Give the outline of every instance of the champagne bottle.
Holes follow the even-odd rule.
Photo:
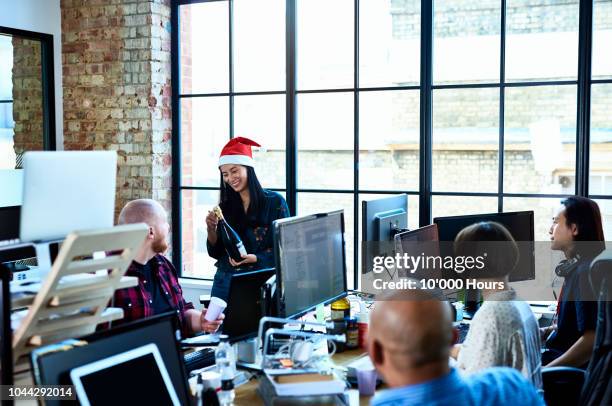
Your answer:
[[[245,259],[241,256],[247,254],[245,247],[238,234],[225,220],[220,207],[216,206],[213,210],[218,220],[217,227],[217,231],[225,247],[227,253],[235,262],[240,262]]]

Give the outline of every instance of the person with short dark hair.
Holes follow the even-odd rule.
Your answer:
[[[475,272],[481,274],[475,279],[483,284],[482,295],[484,302],[472,320],[468,333],[463,343],[455,346],[451,354],[457,359],[457,367],[469,374],[492,366],[508,366],[520,371],[524,377],[533,383],[538,390],[542,388],[540,341],[538,324],[528,304],[518,299],[516,293],[509,285],[509,275],[516,267],[519,261],[519,250],[516,242],[508,230],[501,224],[494,222],[480,222],[464,228],[457,236],[454,243],[455,255],[476,257],[483,256],[484,268]]]
[[[506,405],[518,403],[522,405],[544,405],[543,401],[531,383],[526,380],[514,369],[502,367],[488,369],[464,378],[456,369],[449,367],[449,351],[457,335],[452,326],[451,310],[447,303],[435,299],[427,292],[416,290],[405,290],[377,298],[375,308],[371,314],[367,345],[369,355],[374,365],[390,389],[378,393],[371,401],[372,406],[427,405]]]
[[[549,233],[551,237],[552,249],[562,251],[566,258],[554,269],[557,276],[564,278],[558,301],[556,318],[558,323],[541,330],[542,338],[546,338],[546,352],[541,356],[544,366],[561,366],[584,367],[588,364],[593,349],[597,319],[597,297],[589,283],[588,276],[591,261],[606,248],[600,210],[596,202],[585,197],[573,196],[561,201],[561,206],[555,214]]]

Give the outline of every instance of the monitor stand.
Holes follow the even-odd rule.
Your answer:
[[[34,245],[36,253],[37,261],[41,274],[41,278],[43,273],[46,274],[50,270],[52,265],[51,254],[51,242],[43,242],[41,243],[35,243]]]
[[[50,241],[46,242],[38,242],[33,244],[36,255],[37,263],[37,267],[32,267],[19,278],[20,283],[35,282],[42,282],[50,271],[52,266],[52,263],[57,255],[60,241]]]

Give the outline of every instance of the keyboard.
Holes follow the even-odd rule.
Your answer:
[[[204,368],[215,364],[215,353],[214,349],[210,348],[206,348],[201,350],[195,351],[184,355],[183,357],[186,369],[188,373],[194,370]]]

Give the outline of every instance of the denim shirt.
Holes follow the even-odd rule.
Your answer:
[[[505,367],[494,367],[464,378],[456,369],[452,369],[447,375],[428,382],[397,388],[382,391],[371,400],[371,406],[446,405],[476,405],[505,406],[517,404],[528,406],[544,406],[544,402],[531,383],[526,380],[516,370]]]

